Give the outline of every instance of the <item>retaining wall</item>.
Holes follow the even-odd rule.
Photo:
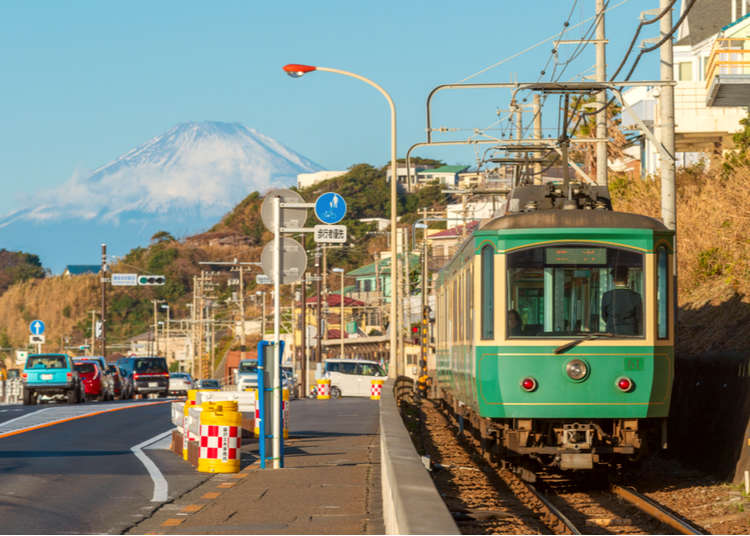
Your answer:
[[[675,379],[671,404],[669,434],[669,450],[686,463],[706,470],[721,478],[738,483],[744,478],[744,470],[750,470],[750,351],[740,352],[727,352],[694,356],[677,356],[675,367]]]
[[[458,528],[415,449],[401,417],[394,393],[394,380],[387,380],[384,386],[380,403],[380,422],[383,511],[386,534],[460,534]]]

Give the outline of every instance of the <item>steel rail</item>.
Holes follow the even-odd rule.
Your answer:
[[[540,492],[530,483],[522,480],[523,483],[530,492],[545,505],[545,507],[557,517],[574,535],[578,535],[582,534],[572,522]]]
[[[661,522],[673,528],[681,534],[687,534],[691,535],[698,534],[702,535],[706,533],[668,511],[664,507],[642,494],[631,488],[626,488],[612,483],[609,490],[616,495],[632,504],[640,510],[648,514],[657,519]]]

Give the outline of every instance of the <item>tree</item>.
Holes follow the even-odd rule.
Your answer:
[[[171,242],[176,240],[169,232],[161,230],[154,234],[151,238],[151,243]]]

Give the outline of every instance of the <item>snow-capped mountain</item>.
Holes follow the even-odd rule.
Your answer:
[[[66,264],[97,264],[100,243],[107,242],[112,254],[123,254],[133,247],[147,244],[150,237],[158,230],[166,230],[178,237],[206,230],[251,192],[294,184],[298,173],[321,170],[320,166],[271,138],[238,123],[206,122],[180,124],[85,176],[75,175],[55,190],[34,195],[34,206],[17,210],[0,218],[0,247],[23,250],[39,254],[44,264],[59,273]]]

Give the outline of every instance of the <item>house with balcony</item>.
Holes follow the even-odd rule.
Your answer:
[[[731,15],[732,22],[722,27],[720,33],[714,41],[707,62],[705,72],[705,79],[707,92],[706,103],[709,107],[750,106],[750,0],[741,0],[741,6],[733,1]]]
[[[718,154],[724,149],[732,147],[732,135],[741,128],[739,121],[747,115],[747,107],[750,103],[749,96],[742,105],[711,104],[710,89],[715,73],[733,68],[740,69],[737,58],[741,54],[734,48],[727,52],[727,46],[737,46],[734,41],[722,41],[722,33],[732,28],[737,32],[745,25],[740,24],[750,10],[750,0],[701,0],[695,4],[678,30],[677,39],[674,46],[675,104],[675,142],[677,166],[688,166],[712,154]],[[660,89],[656,87],[633,87],[623,93],[624,98],[647,127],[658,135],[659,102],[658,97]],[[626,150],[626,154],[641,161],[641,176],[658,173],[660,155],[653,143],[641,133],[636,137],[637,143]],[[622,127],[638,132],[639,127],[627,114],[623,114]],[[686,6],[683,0],[680,15]],[[723,57],[718,50],[723,50],[727,53]],[[729,56],[735,63],[729,65]]]

